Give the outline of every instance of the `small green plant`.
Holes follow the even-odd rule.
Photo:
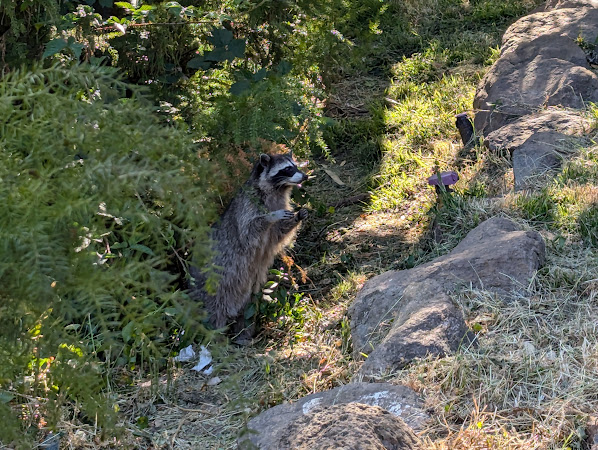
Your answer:
[[[485,182],[477,181],[470,183],[463,191],[462,195],[467,198],[482,198],[486,197],[486,187],[484,183]]]
[[[580,35],[576,38],[576,42],[583,50],[587,51],[591,51],[596,49],[598,45],[598,37],[595,38],[593,42],[585,37],[581,35]]]
[[[283,268],[278,269],[270,269],[269,273],[273,279],[267,282],[262,289],[261,293],[254,296],[254,300],[245,308],[244,315],[246,322],[255,322],[258,326],[262,323],[270,321],[279,322],[280,325],[287,326],[291,324],[296,327],[301,327],[305,321],[306,303],[303,294],[299,292],[294,292],[294,286],[289,287],[289,282],[294,285],[288,272],[285,272]]]
[[[555,219],[555,208],[556,206],[548,188],[544,188],[540,193],[519,196],[516,201],[516,205],[523,214],[525,218],[533,222],[554,223]]]
[[[579,217],[579,230],[581,235],[594,247],[598,247],[598,204],[594,204],[589,206],[586,210],[581,213]]]
[[[341,327],[341,340],[342,338],[341,352],[344,354],[350,354],[352,351],[352,341],[350,323],[348,317],[344,316],[340,323]]]
[[[577,156],[565,162],[562,171],[556,179],[560,186],[564,186],[572,184],[576,184],[580,185],[585,184],[593,184],[598,178],[598,155],[594,147],[588,147],[590,148],[581,149]]]

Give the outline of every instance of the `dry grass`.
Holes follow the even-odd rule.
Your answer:
[[[352,77],[335,83],[334,90],[327,99],[325,108],[327,116],[337,119],[344,118],[361,118],[369,116],[372,100],[382,95],[386,87],[386,81],[378,77],[368,76],[362,77]]]
[[[596,290],[598,271],[596,252],[573,245],[567,256],[549,251],[549,262],[533,285],[507,301],[485,291],[460,292],[454,299],[464,307],[470,327],[478,330],[478,346],[462,350],[458,355],[440,360],[420,361],[391,380],[417,387],[434,411],[437,421],[427,432],[430,448],[561,448],[579,441],[585,418],[598,408],[598,319],[598,306]],[[562,270],[569,270],[577,275],[570,279],[563,279]],[[446,435],[432,444],[432,439]],[[588,261],[594,261],[593,266],[587,266]]]

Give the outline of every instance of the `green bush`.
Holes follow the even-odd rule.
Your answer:
[[[2,58],[0,58],[0,73],[4,73],[16,67],[38,58],[42,55],[44,45],[50,37],[52,24],[59,20],[61,2],[54,0],[29,0],[25,2],[18,2],[10,0],[0,0],[0,15],[1,19],[0,28],[2,51]]]
[[[4,416],[19,411],[21,428],[56,422],[60,405],[73,404],[88,420],[109,420],[109,371],[120,366],[142,374],[162,368],[174,345],[179,346],[182,330],[187,331],[183,339],[189,340],[202,333],[200,305],[190,300],[177,284],[177,269],[192,246],[198,264],[207,258],[206,233],[213,217],[208,198],[212,192],[206,173],[206,160],[198,157],[198,149],[186,131],[162,125],[139,95],[123,100],[121,93],[133,88],[115,79],[112,70],[86,65],[65,69],[57,67],[10,73],[0,81],[0,200],[3,210],[0,219],[0,412]],[[21,436],[16,421],[0,428],[0,441],[7,444]]]

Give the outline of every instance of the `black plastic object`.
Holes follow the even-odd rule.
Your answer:
[[[464,145],[465,146],[471,145],[474,135],[474,131],[473,124],[467,113],[461,113],[456,115],[456,127],[457,127]]]

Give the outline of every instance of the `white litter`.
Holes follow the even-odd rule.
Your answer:
[[[192,347],[192,345],[189,345],[189,346],[185,348],[180,351],[179,355],[173,358],[174,361],[185,362],[190,360],[195,357],[195,352]]]
[[[214,386],[218,384],[222,381],[219,377],[213,377],[206,383],[208,387],[209,386]]]
[[[209,365],[212,361],[212,356],[208,349],[204,346],[202,344],[201,349],[199,362],[191,369],[199,372]]]

